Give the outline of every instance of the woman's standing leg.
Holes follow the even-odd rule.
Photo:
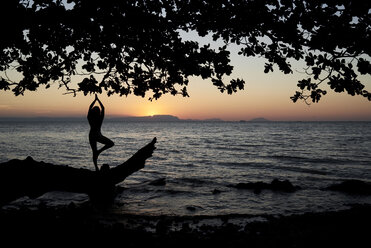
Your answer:
[[[91,135],[89,135],[89,139],[90,145],[92,149],[93,153],[93,161],[96,171],[99,171],[99,169],[97,165],[97,161],[99,154],[98,150],[97,149],[97,139]]]

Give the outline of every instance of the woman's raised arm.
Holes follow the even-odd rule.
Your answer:
[[[89,107],[89,112],[93,107],[94,105],[97,100],[97,96],[94,101],[93,101]]]
[[[105,110],[104,106],[96,94],[96,99],[98,102],[101,108],[101,114],[102,120],[104,118]]]

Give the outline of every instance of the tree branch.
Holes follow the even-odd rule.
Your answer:
[[[0,205],[16,199],[22,196],[36,197],[45,193],[45,192],[58,190],[62,191],[79,192],[87,193],[92,197],[99,200],[101,196],[105,199],[114,196],[114,192],[115,185],[123,181],[129,176],[139,170],[144,168],[145,162],[152,154],[155,149],[156,137],[150,143],[142,148],[125,162],[111,169],[104,164],[99,172],[81,168],[75,168],[67,166],[55,165],[42,162],[38,162],[29,157],[24,160],[13,160],[0,164]]]

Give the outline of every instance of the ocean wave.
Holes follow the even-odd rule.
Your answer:
[[[310,157],[310,158],[302,156],[281,155],[280,155],[275,155],[271,156],[267,156],[267,157],[282,161],[299,162],[315,163],[328,164],[335,164],[352,163],[357,162],[357,161],[350,159],[344,159],[330,157],[324,158],[318,158]]]
[[[146,183],[146,184],[126,186],[121,194],[121,197],[124,197],[130,195],[144,199],[152,199],[160,197],[164,195],[176,195],[186,197],[191,197],[197,195],[197,192],[196,192],[192,190],[188,190],[184,188],[166,187],[151,186]]]
[[[166,175],[173,174],[175,173],[167,172],[168,171],[164,172],[159,170],[147,169],[145,168],[141,170],[141,173],[149,174],[162,175]]]
[[[283,171],[290,171],[304,173],[319,175],[328,175],[332,173],[325,169],[321,169],[305,168],[297,166],[283,166],[281,165],[277,167],[277,168]]]
[[[226,146],[220,146],[210,147],[210,148],[218,150],[233,151],[231,152],[238,151],[245,151],[249,150],[243,147],[235,146],[224,145]]]
[[[177,149],[168,149],[167,152],[172,153],[176,153],[177,154],[181,153],[181,151]]]
[[[177,178],[176,181],[179,184],[188,183],[192,185],[200,185],[209,184],[213,181],[210,181],[210,179],[201,178],[189,177],[184,177],[182,178]]]
[[[305,173],[320,175],[328,175],[330,172],[326,169],[317,169],[304,167],[279,164],[264,162],[223,162],[217,164],[219,165],[231,167],[237,167],[256,168],[260,169],[263,171],[267,169],[271,170],[280,171],[277,175],[284,174],[288,171],[298,172]]]
[[[274,165],[270,163],[265,161],[259,162],[255,162],[255,161],[253,162],[218,162],[215,164],[219,166],[234,167],[251,167],[264,169],[265,168],[272,168],[273,166]]]

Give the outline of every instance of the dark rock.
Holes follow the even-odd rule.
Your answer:
[[[171,226],[171,221],[167,218],[161,218],[156,225],[156,233],[159,234],[166,234],[168,232],[169,228],[170,224]]]
[[[191,232],[191,229],[189,223],[183,223],[182,226],[182,232],[186,233]]]
[[[216,195],[214,194],[219,194],[222,192],[220,190],[216,189],[215,188],[212,192],[212,194]]]
[[[158,186],[165,186],[166,184],[166,178],[159,178],[161,179],[157,179],[149,183],[149,185]]]
[[[240,189],[249,189],[253,190],[258,189],[269,189],[270,187],[270,185],[266,183],[262,182],[257,182],[253,183],[249,182],[250,183],[238,183],[235,187],[235,188]]]
[[[186,208],[187,210],[192,212],[196,211],[196,207],[192,206],[187,206]]]
[[[300,188],[296,186],[296,187],[292,185],[292,184],[289,180],[285,180],[281,181],[277,179],[274,179],[271,183],[271,189],[273,190],[287,192],[293,192]]]
[[[255,194],[259,194],[262,190],[266,189],[276,191],[289,192],[293,192],[301,188],[299,186],[295,186],[288,180],[282,180],[274,179],[271,183],[259,182],[239,183],[231,187],[234,187],[238,189],[246,189],[253,190]]]
[[[255,188],[254,191],[255,194],[260,194],[262,190],[261,188]]]
[[[25,160],[27,162],[34,162],[34,160],[31,156],[27,156]]]
[[[330,187],[325,188],[325,190],[329,190],[342,192],[352,194],[371,195],[371,183],[367,183],[359,180],[347,180],[338,184],[334,184],[329,186]]]

